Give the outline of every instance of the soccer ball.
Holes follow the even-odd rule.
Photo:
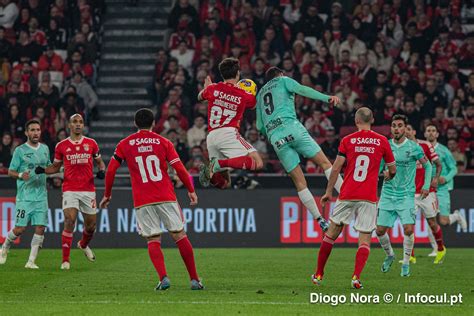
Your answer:
[[[251,95],[256,96],[257,92],[257,87],[254,81],[253,81],[249,79],[243,79],[238,82],[238,86],[242,89],[248,93],[253,94]]]

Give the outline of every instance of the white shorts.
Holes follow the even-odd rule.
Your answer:
[[[82,192],[68,191],[63,193],[63,209],[72,208],[76,209],[83,213],[93,215],[97,213],[96,194],[95,192]]]
[[[252,152],[256,152],[256,149],[242,137],[236,128],[230,127],[225,127],[216,129],[210,132],[207,137],[207,146],[209,154],[209,158],[233,158],[241,156],[245,156]]]
[[[165,202],[167,203],[154,204],[141,207],[136,210],[136,214],[139,234],[144,237],[159,235],[163,232],[161,227],[162,223],[166,229],[171,232],[178,232],[184,229],[184,221],[181,210],[177,202]]]
[[[351,222],[354,216],[356,216],[356,220],[354,225],[354,229],[360,232],[366,233],[370,233],[376,228],[376,224],[377,212],[376,203],[373,203],[365,201],[345,201],[337,200],[336,204],[333,210],[333,212],[330,218],[331,221],[338,225],[344,224],[347,225]]]
[[[422,213],[426,219],[436,217],[439,212],[439,207],[437,197],[435,192],[430,192],[428,196],[424,199],[422,199],[420,194],[416,194],[415,197],[415,205],[417,209],[421,209]]]

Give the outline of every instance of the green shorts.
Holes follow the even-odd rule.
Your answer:
[[[15,226],[20,227],[26,227],[30,222],[32,226],[47,226],[48,222],[48,201],[35,201],[33,202],[16,202],[16,219]]]
[[[320,147],[303,126],[298,121],[298,124],[292,124],[272,133],[271,140],[272,145],[279,159],[285,170],[289,173],[299,165],[300,161],[299,154],[306,158],[311,158],[321,151]]]
[[[439,208],[441,217],[442,216],[449,216],[451,213],[451,206],[450,191],[448,190],[441,190],[436,193],[438,200]]]
[[[377,226],[393,227],[398,216],[402,225],[415,224],[416,218],[416,212],[414,194],[413,197],[395,198],[387,198],[382,196],[380,200],[378,205]]]

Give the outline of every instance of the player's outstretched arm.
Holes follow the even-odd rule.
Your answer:
[[[105,190],[104,195],[99,205],[101,209],[102,208],[106,208],[109,204],[111,200],[111,194],[114,181],[117,170],[120,166],[121,163],[114,157],[110,160],[108,167],[107,168],[107,169],[105,177]]]
[[[332,167],[332,168],[328,181],[326,192],[322,198],[321,197],[321,202],[324,203],[328,201],[332,198],[332,194],[339,175],[343,165],[344,165],[346,159],[343,155],[338,155]]]
[[[42,173],[49,174],[54,174],[59,173],[60,169],[62,165],[62,161],[56,160],[53,163],[45,168],[39,166],[35,168],[35,173],[38,174],[44,174]]]
[[[190,199],[190,205],[196,205],[198,202],[198,198],[196,193],[195,192],[194,186],[191,180],[191,178],[183,163],[179,160],[178,160],[170,165],[175,169],[180,180],[188,190],[188,196]]]
[[[422,188],[421,191],[421,195],[422,199],[426,198],[428,195],[431,182],[432,170],[432,166],[428,159],[426,157],[422,157],[419,161],[422,165],[425,171],[424,179],[424,183]]]
[[[335,96],[329,96],[307,86],[299,84],[299,83],[294,80],[290,78],[289,77],[289,82],[290,83],[286,84],[288,90],[299,95],[309,98],[332,104],[332,105],[336,106],[341,103],[339,97]]]

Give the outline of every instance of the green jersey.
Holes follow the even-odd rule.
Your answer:
[[[18,202],[37,201],[43,201],[47,200],[46,175],[44,174],[37,175],[34,170],[37,166],[46,167],[51,164],[49,149],[46,145],[40,143],[37,148],[35,148],[25,143],[16,148],[13,154],[12,160],[8,169],[21,173],[28,171],[30,178],[26,181],[19,179],[17,181],[17,192],[16,201]]]
[[[407,139],[401,144],[396,144],[392,138],[389,142],[395,158],[396,166],[396,174],[394,178],[389,181],[385,181],[383,184],[381,198],[400,198],[409,196],[414,198],[416,189],[415,181],[417,161],[424,157],[424,150],[415,142]]]
[[[441,177],[445,177],[447,183],[438,185],[438,191],[447,190],[453,190],[453,179],[457,172],[457,165],[455,160],[453,156],[447,147],[441,144],[437,143],[434,147],[436,152],[438,155],[442,165]]]
[[[295,94],[325,102],[328,102],[330,97],[311,88],[300,84],[291,78],[283,76],[274,78],[265,84],[260,90],[257,96],[257,104],[256,108],[257,114],[257,128],[262,134],[267,135],[270,139],[272,133],[277,130],[282,129],[289,123],[298,122],[294,102]]]

